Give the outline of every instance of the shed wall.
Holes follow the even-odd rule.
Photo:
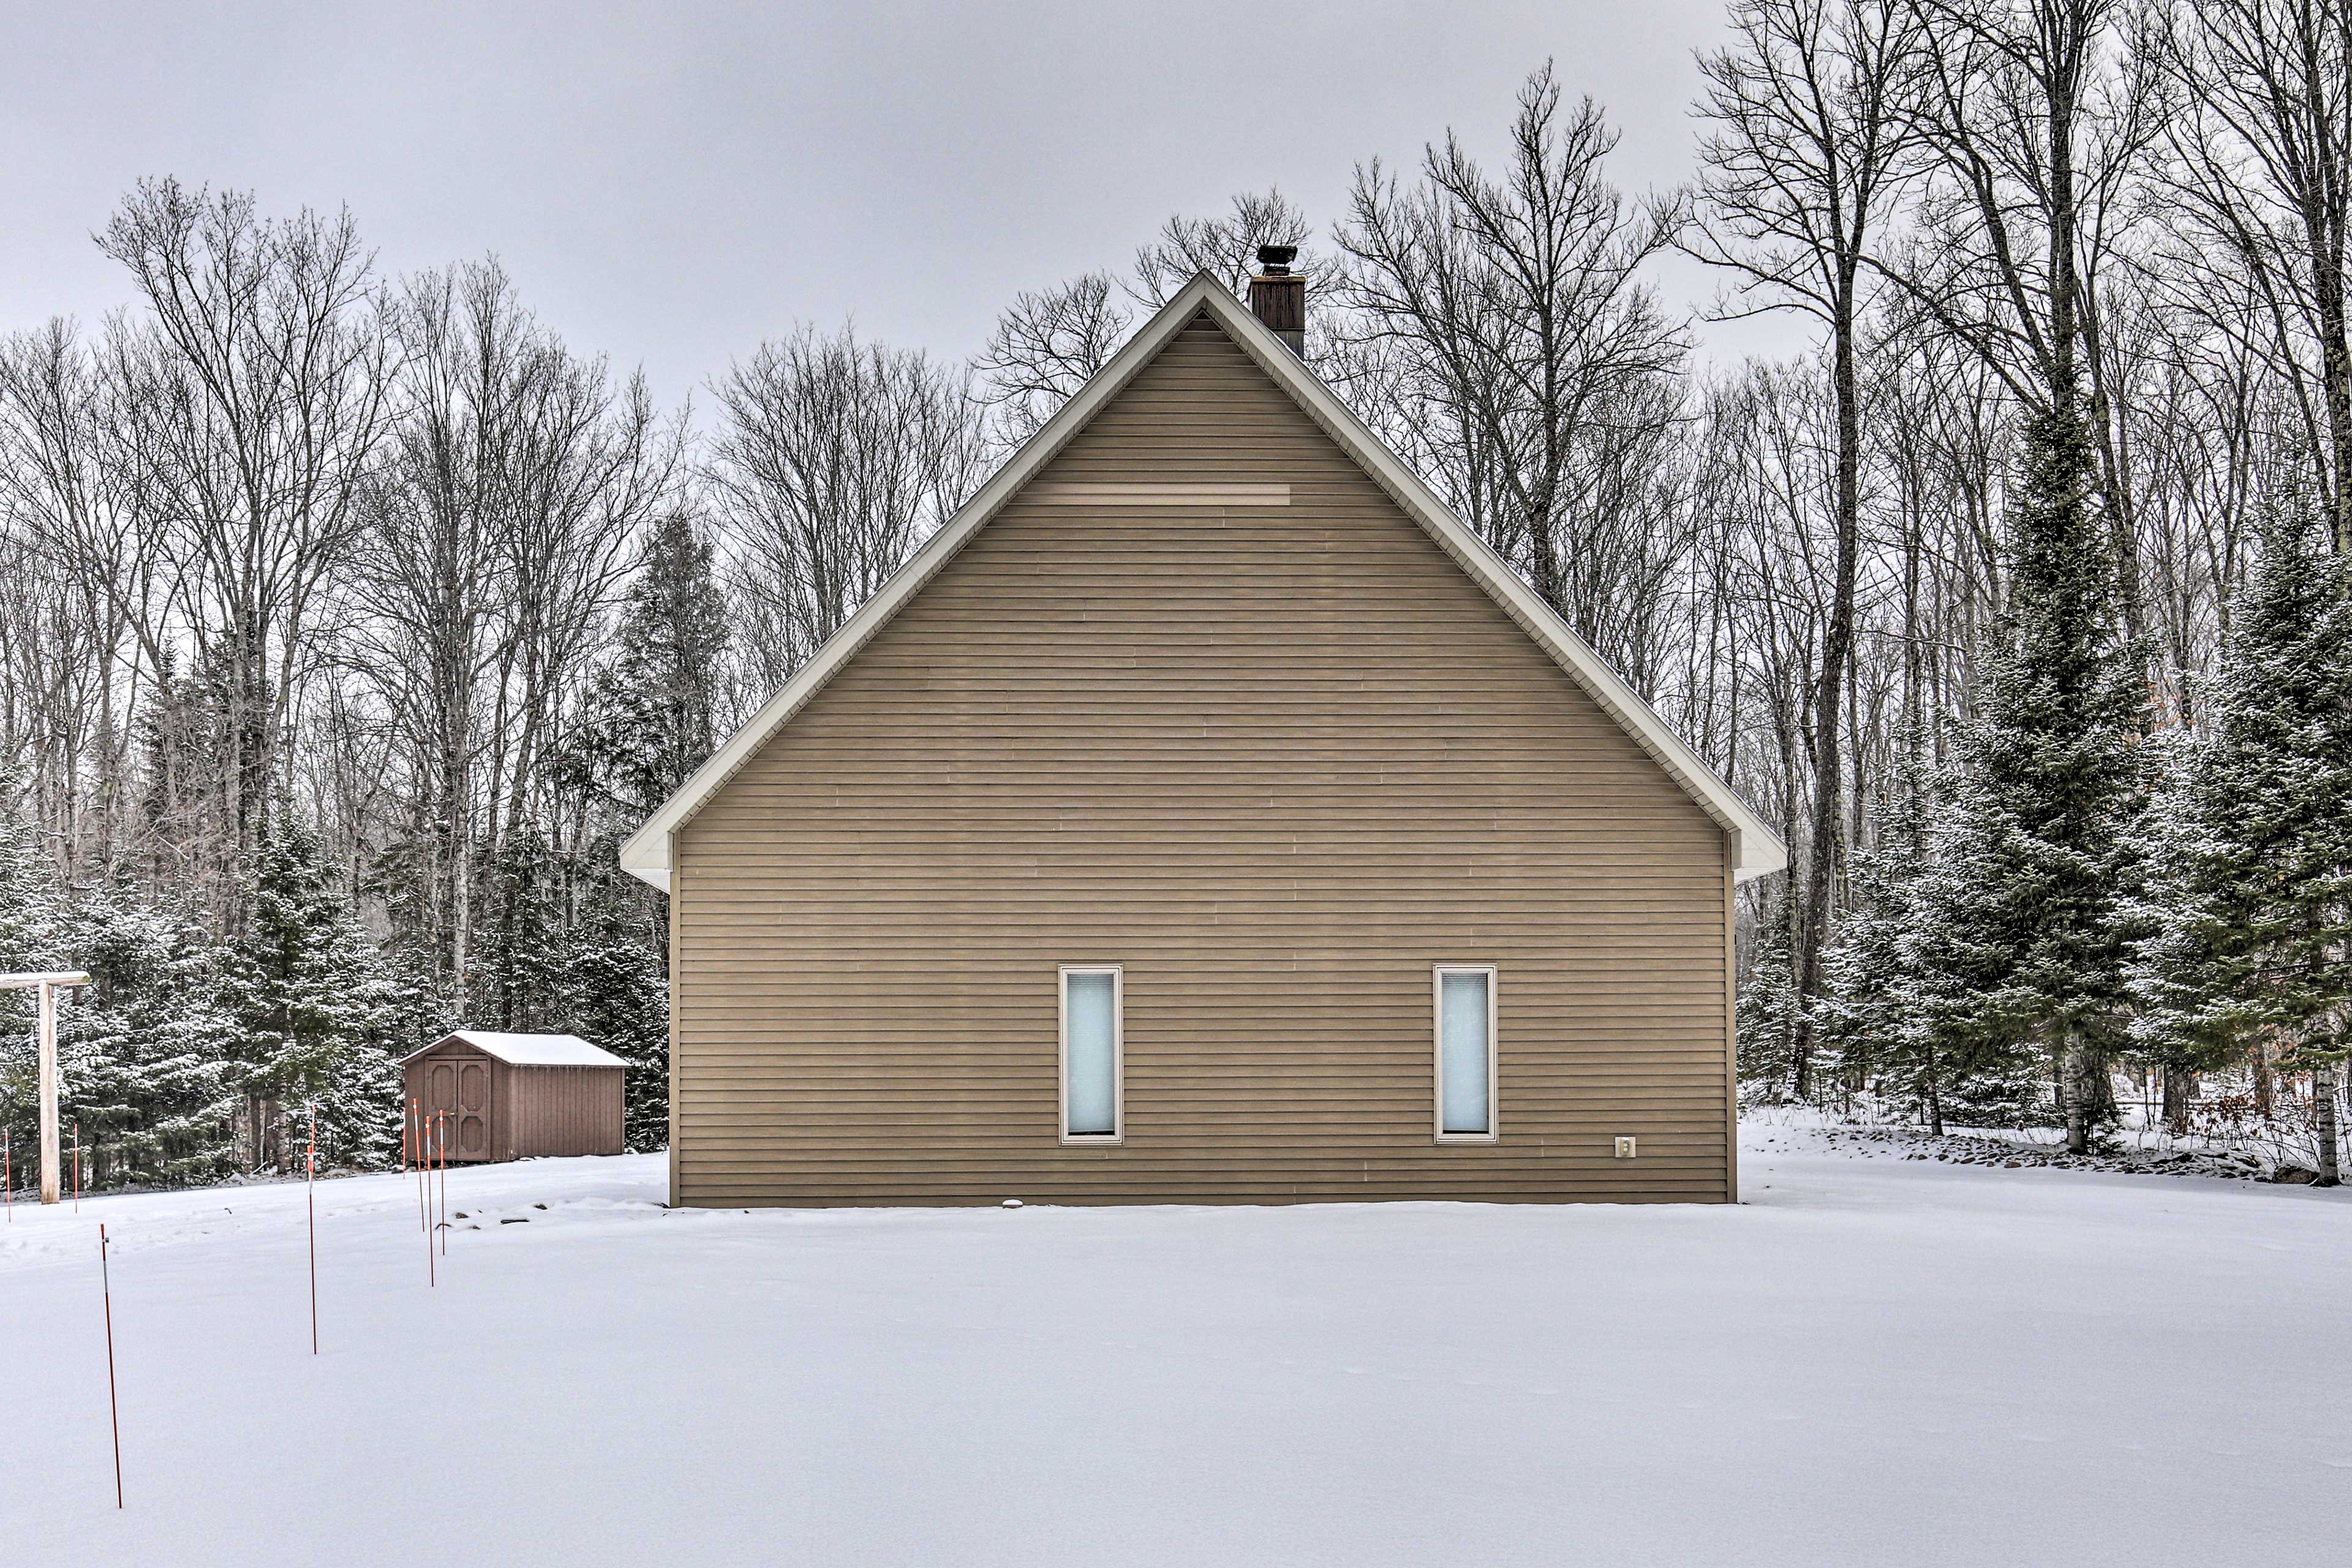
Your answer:
[[[674,838],[673,1194],[683,1204],[1188,1201],[1428,1197],[1722,1200],[1731,1193],[1727,836],[1213,323],[1187,328]],[[1068,1147],[1058,1141],[1057,969],[1097,963],[1125,967],[1125,1144]],[[1434,1143],[1432,966],[1497,966],[1499,1139],[1490,1146]],[[1040,487],[1160,482],[1287,484],[1288,507],[1047,505]],[[1638,1136],[1638,1159],[1612,1159],[1613,1137]]]
[[[612,1068],[509,1066],[502,1103],[505,1108],[506,1158],[620,1153],[624,1149],[624,1069]]]

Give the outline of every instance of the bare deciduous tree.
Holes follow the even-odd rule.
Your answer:
[[[2164,121],[2163,203],[2182,240],[2171,258],[2183,305],[2204,308],[2218,295],[2249,303],[2275,374],[2293,395],[2332,516],[2336,549],[2352,551],[2352,326],[2347,313],[2347,237],[2352,237],[2352,6],[2344,0],[2203,0],[2170,11],[2158,52],[2183,112]]]
[[[772,690],[810,657],[893,573],[975,487],[985,450],[965,378],[925,356],[804,328],[781,342],[765,344],[714,386],[721,417],[707,465],[716,519],[728,551],[757,683]]]
[[[1839,744],[1854,630],[1863,468],[1861,331],[1869,256],[1910,165],[1914,139],[1900,101],[1917,68],[1918,25],[1908,0],[1736,0],[1730,16],[1736,44],[1701,58],[1708,89],[1699,110],[1709,130],[1701,148],[1701,219],[1688,230],[1685,249],[1738,278],[1735,313],[1791,309],[1815,318],[1824,329],[1835,410],[1832,595],[1823,633],[1808,747],[1814,782],[1794,966],[1799,998],[1792,1086],[1800,1100],[1811,1094],[1815,1000],[1822,992],[1822,958],[1832,909],[1845,781]]]
[[[1107,274],[1095,272],[1046,289],[1022,292],[1000,317],[992,337],[973,364],[982,402],[992,412],[996,444],[1007,453],[1027,440],[1108,361],[1125,338],[1132,315],[1114,299],[1115,283]]]
[[[173,615],[218,696],[228,766],[218,783],[225,851],[249,856],[272,793],[284,784],[284,732],[302,684],[320,668],[330,584],[357,533],[363,478],[388,421],[389,347],[377,323],[376,278],[349,214],[264,220],[248,195],[191,191],[165,179],[142,183],[100,234],[100,247],[131,273],[144,309],[116,320],[108,359],[119,384],[130,490],[168,566]]]
[[[1390,401],[1375,425],[1573,626],[1641,687],[1648,658],[1625,630],[1623,610],[1653,601],[1680,558],[1687,536],[1653,479],[1672,472],[1670,451],[1683,411],[1679,374],[1686,349],[1681,324],[1660,307],[1643,268],[1672,242],[1685,215],[1677,198],[1630,202],[1604,176],[1601,166],[1618,139],[1591,100],[1566,106],[1549,64],[1522,88],[1505,167],[1489,175],[1454,134],[1426,149],[1420,182],[1408,187],[1375,162],[1360,167],[1339,246],[1348,265],[1336,294],[1349,314],[1334,326],[1340,361],[1370,360]]]
[[[2118,431],[2117,392],[2099,289],[2126,241],[2137,209],[2134,184],[2171,109],[2151,38],[2152,11],[2145,0],[1911,0],[1921,16],[1923,85],[1914,102],[1914,126],[1934,150],[1936,175],[1920,215],[1919,232],[1887,268],[1913,303],[1947,333],[1974,347],[2026,407],[2042,410],[2084,397],[2098,466],[2098,486],[2116,550],[2125,627],[2135,639],[2144,627],[2127,448]]]
[[[1309,226],[1304,212],[1275,188],[1263,192],[1236,195],[1227,214],[1215,217],[1170,216],[1152,243],[1139,248],[1128,290],[1135,300],[1149,310],[1162,305],[1198,273],[1206,272],[1239,294],[1257,268],[1257,251],[1261,246],[1284,245],[1301,247],[1300,268],[1313,271]]]

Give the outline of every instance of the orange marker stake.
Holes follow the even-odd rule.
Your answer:
[[[419,1101],[412,1098],[410,1105],[412,1118],[416,1126],[417,1169],[420,1182],[420,1230],[429,1233],[425,1197],[425,1187],[426,1162],[426,1127]]]
[[[108,1261],[108,1245],[105,1226],[100,1224],[102,1284],[110,1384],[110,1415],[112,1429],[119,1511],[123,1506],[118,1397],[110,1319],[110,1273]]]
[[[447,1220],[446,1183],[447,1167],[446,1143],[446,1111],[438,1114],[436,1135],[439,1152],[439,1201],[438,1209],[442,1255],[446,1256]]]
[[[435,1258],[435,1244],[429,1226],[429,1209],[428,1205],[428,1226],[426,1230],[428,1262],[428,1284],[437,1289],[437,1277]],[[430,1178],[429,1174],[431,1160],[435,1152],[432,1127],[428,1117],[426,1121],[425,1164],[423,1168],[426,1173],[425,1178],[429,1186]]]

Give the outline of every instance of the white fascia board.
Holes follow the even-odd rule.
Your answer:
[[[666,891],[670,884],[670,837],[961,548],[963,544],[1202,309],[1211,312],[1233,339],[1389,492],[1442,548],[1732,837],[1734,876],[1740,881],[1785,868],[1788,851],[1775,831],[1729,788],[1613,670],[1338,398],[1273,332],[1216,280],[1202,272],[1186,285],[802,668],[630,837],[619,853],[623,868]]]

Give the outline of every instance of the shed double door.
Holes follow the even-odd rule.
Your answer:
[[[489,1132],[490,1061],[485,1057],[450,1057],[432,1060],[425,1076],[423,1109],[429,1123],[446,1127],[447,1158],[459,1162],[489,1160],[491,1153]],[[446,1124],[433,1121],[446,1112]]]

